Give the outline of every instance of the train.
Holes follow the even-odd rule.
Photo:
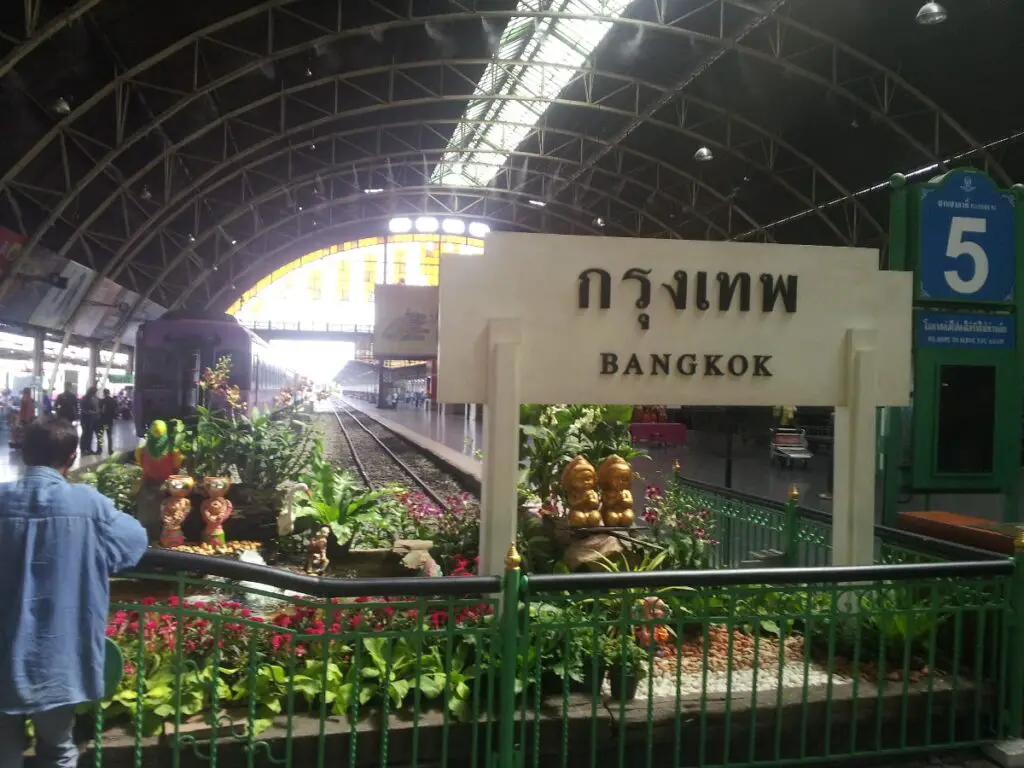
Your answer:
[[[187,419],[201,402],[200,379],[207,368],[213,369],[222,357],[231,356],[230,383],[239,387],[242,401],[250,408],[271,409],[282,390],[299,391],[304,380],[297,372],[275,361],[269,345],[232,316],[222,313],[200,313],[185,311],[169,311],[157,319],[143,323],[137,332],[135,352],[135,384],[133,410],[136,433],[142,438],[153,419]]]

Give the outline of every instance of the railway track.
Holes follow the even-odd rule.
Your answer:
[[[332,400],[333,413],[350,452],[353,466],[365,484],[371,488],[378,488],[393,484],[416,487],[435,503],[442,507],[447,507],[446,497],[463,492],[461,485],[406,440],[365,416],[361,420],[359,412],[339,400]]]

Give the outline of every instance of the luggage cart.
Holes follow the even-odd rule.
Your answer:
[[[812,456],[804,429],[785,427],[771,428],[771,437],[769,449],[769,463],[774,464],[777,460],[782,467],[793,467],[799,462],[801,468],[806,468]]]

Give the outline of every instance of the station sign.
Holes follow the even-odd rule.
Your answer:
[[[1015,207],[1012,193],[998,189],[986,175],[970,169],[951,171],[920,189],[918,299],[928,302],[962,302],[1006,305],[1014,302],[1015,282]]]
[[[906,405],[911,387],[912,275],[879,270],[876,250],[764,244],[595,238],[492,232],[484,256],[443,255],[440,285],[439,402],[486,402],[488,367],[487,322],[498,319],[515,320],[522,329],[520,385],[523,403],[681,403],[689,405],[835,405],[847,402],[846,343],[850,330],[876,331],[879,360],[873,394],[878,404]]]

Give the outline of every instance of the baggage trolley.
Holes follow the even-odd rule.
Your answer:
[[[781,466],[792,467],[799,463],[802,468],[806,468],[812,456],[804,429],[785,427],[771,428],[771,439],[769,449],[769,461],[772,465],[777,461]]]

